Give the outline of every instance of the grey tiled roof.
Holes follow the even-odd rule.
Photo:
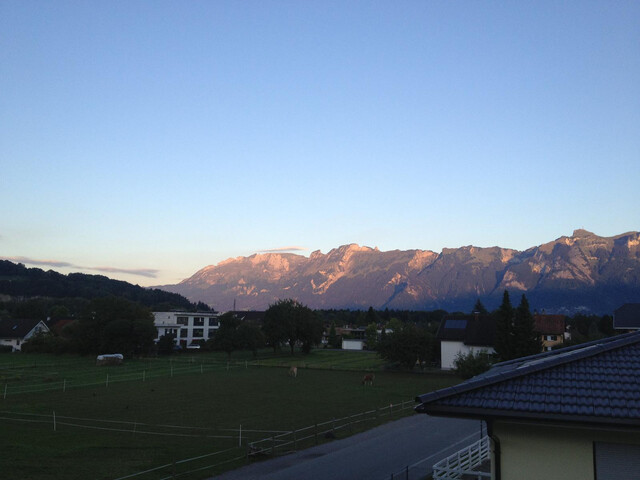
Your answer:
[[[488,372],[456,386],[417,397],[416,401],[420,402],[416,410],[424,413],[482,418],[494,417],[529,418],[596,423],[628,424],[632,423],[640,425],[640,333],[632,333],[582,345],[559,350],[499,364]]]

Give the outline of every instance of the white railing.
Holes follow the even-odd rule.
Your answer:
[[[483,472],[474,470],[484,462],[490,459],[490,447],[489,438],[485,436],[480,440],[444,459],[433,466],[433,480],[449,480],[465,478],[477,479],[486,478],[491,478],[491,473]]]

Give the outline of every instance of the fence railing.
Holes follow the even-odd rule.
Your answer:
[[[464,474],[464,479],[474,479],[491,478],[491,473],[478,471],[478,467],[490,459],[490,445],[489,438],[486,436],[465,448],[444,459],[433,466],[433,480],[445,480],[462,479]]]
[[[387,406],[341,418],[337,418],[310,426],[285,432],[255,441],[247,444],[247,455],[249,459],[256,456],[276,456],[286,454],[318,444],[324,441],[347,435],[376,425],[381,422],[398,418],[403,415],[409,410],[413,411],[415,404],[413,400]]]
[[[154,467],[118,478],[117,480],[134,479],[164,479],[183,478],[200,471],[210,470],[232,463],[234,468],[260,458],[283,455],[299,450],[305,449],[336,438],[343,438],[355,433],[372,428],[382,423],[400,418],[413,412],[415,404],[413,399],[375,409],[292,430],[254,430],[241,425],[237,428],[220,428],[190,427],[174,425],[158,425],[136,422],[105,419],[73,417],[58,415],[53,411],[49,414],[41,414],[0,411],[0,421],[44,424],[54,431],[62,429],[86,429],[125,433],[142,437],[150,435],[166,437],[169,441],[172,437],[194,437],[204,441],[217,439],[223,442],[220,450]]]

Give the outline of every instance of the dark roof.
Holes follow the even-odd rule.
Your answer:
[[[24,338],[41,320],[27,319],[2,319],[0,322],[0,338]]]
[[[461,384],[417,397],[416,411],[436,415],[478,418],[501,418],[547,420],[605,424],[640,425],[640,331],[497,364],[490,370]]]
[[[619,329],[640,329],[640,303],[627,303],[620,307],[614,311],[614,328]]]
[[[536,314],[533,316],[535,324],[535,331],[541,334],[554,335],[563,335],[565,331],[565,319],[564,315],[556,315]]]
[[[481,346],[493,346],[495,339],[495,320],[487,315],[446,315],[441,321],[437,336],[437,340],[460,341],[466,345]]]

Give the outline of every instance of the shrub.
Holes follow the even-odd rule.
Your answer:
[[[458,353],[454,362],[454,369],[457,375],[465,379],[467,379],[480,374],[488,370],[492,364],[491,356],[485,351],[480,351],[476,352],[470,352],[466,354]]]

